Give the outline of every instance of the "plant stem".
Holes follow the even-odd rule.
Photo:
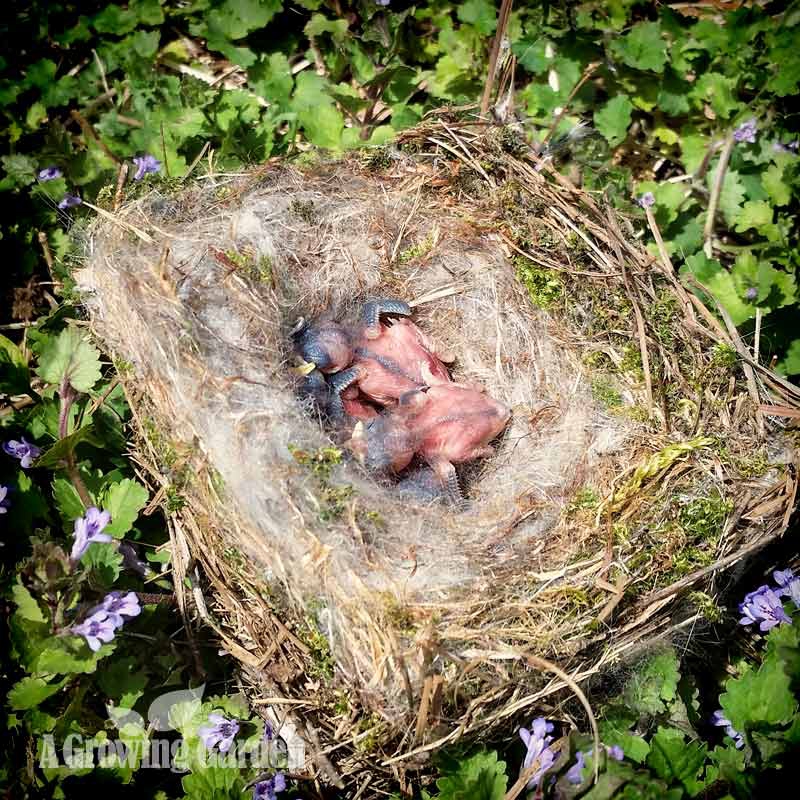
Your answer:
[[[712,258],[713,251],[712,246],[713,241],[714,221],[727,167],[734,143],[733,133],[729,133],[724,142],[720,156],[709,201],[704,233],[704,252],[707,258]]]
[[[59,438],[63,439],[68,436],[69,418],[69,413],[77,395],[65,377],[59,388],[59,394],[61,402],[59,416]],[[85,508],[88,508],[94,504],[93,500],[80,475],[72,448],[69,448],[65,458],[65,469]]]

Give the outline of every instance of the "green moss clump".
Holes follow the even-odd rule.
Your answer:
[[[688,599],[692,604],[704,618],[712,622],[721,622],[724,617],[723,610],[711,596],[704,592],[697,591],[689,594]]]
[[[623,400],[619,391],[613,386],[608,378],[604,376],[594,377],[591,383],[591,389],[593,397],[601,404],[610,409],[619,407],[623,404]]]
[[[562,297],[564,289],[561,279],[554,271],[540,267],[530,260],[522,256],[517,256],[513,261],[517,277],[526,289],[532,302],[540,308],[547,309]]]
[[[431,231],[423,240],[401,252],[398,256],[398,263],[405,264],[413,260],[424,257],[430,253],[434,246],[434,236]]]
[[[501,128],[500,133],[497,139],[502,150],[515,156],[521,156],[527,153],[529,149],[529,145],[522,130],[514,126],[506,125]]]
[[[599,505],[600,499],[595,489],[590,486],[584,486],[576,492],[567,508],[567,513],[574,513],[581,510],[590,510],[595,509]]]
[[[390,625],[398,631],[410,635],[415,631],[416,625],[415,620],[409,609],[399,601],[393,594],[386,592],[382,596],[386,618]]]
[[[712,349],[712,358],[711,362],[714,367],[730,370],[734,369],[739,364],[739,356],[736,350],[729,345],[720,342],[714,345]]]
[[[686,534],[695,540],[706,541],[717,538],[721,535],[724,522],[733,507],[732,502],[726,500],[717,492],[713,495],[694,499],[680,509],[678,516],[679,521]]]
[[[679,311],[676,298],[671,292],[664,290],[658,296],[656,301],[645,307],[645,314],[651,324],[654,335],[667,347],[672,347],[675,343],[675,320]]]
[[[626,345],[623,350],[623,355],[618,368],[621,373],[628,373],[640,380],[644,377],[641,354],[641,351],[638,345]]]
[[[301,631],[301,638],[309,648],[312,661],[309,673],[312,677],[317,677],[329,680],[333,678],[335,665],[328,640],[320,630],[313,616],[307,616],[305,620],[305,629]]]
[[[372,147],[366,150],[363,159],[363,164],[366,169],[372,172],[380,172],[386,169],[391,165],[392,159],[390,152],[389,147],[385,146]]]
[[[316,220],[314,212],[315,212],[315,207],[313,201],[309,200],[305,201],[296,198],[291,202],[290,207],[291,212],[293,213],[306,223],[313,224]]]

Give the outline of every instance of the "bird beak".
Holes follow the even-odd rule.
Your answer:
[[[299,364],[291,368],[291,371],[295,374],[301,377],[304,377],[308,375],[316,369],[316,365],[312,362],[307,362],[301,359]]]

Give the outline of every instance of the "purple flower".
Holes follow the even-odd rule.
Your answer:
[[[274,738],[274,730],[272,725],[269,721],[265,720],[264,722],[263,737],[264,742],[271,742]]]
[[[778,594],[788,595],[798,609],[800,609],[800,577],[793,577],[789,582],[784,590]]]
[[[776,593],[779,595],[784,595],[788,593],[788,586],[795,577],[793,572],[790,568],[785,570],[777,570],[773,572],[773,578],[777,585],[782,589]]]
[[[756,139],[757,126],[757,122],[755,118],[751,118],[737,127],[734,131],[733,136],[734,140],[739,143],[755,143]]]
[[[39,181],[44,182],[60,178],[63,174],[59,168],[55,166],[50,166],[40,170],[37,175]]]
[[[621,762],[624,758],[624,750],[619,745],[613,745],[615,746],[606,747],[606,751],[609,757],[616,761]]]
[[[82,623],[72,626],[70,630],[74,634],[79,635],[84,637],[90,648],[94,652],[99,650],[102,642],[109,642],[113,640],[115,633],[116,627],[108,615],[103,610],[98,610],[93,613]]]
[[[533,721],[530,730],[522,728],[518,731],[527,751],[522,765],[521,772],[527,771],[534,764],[538,767],[531,777],[527,785],[527,789],[534,789],[538,787],[543,775],[553,764],[555,760],[555,754],[549,746],[553,740],[552,736],[546,735],[553,731],[554,725],[541,716]]]
[[[232,745],[233,741],[239,730],[239,723],[235,720],[229,720],[220,714],[214,713],[209,714],[208,721],[213,724],[201,727],[198,732],[201,739],[206,748],[211,751],[216,745],[221,753],[227,753]]]
[[[724,714],[721,708],[712,714],[711,721],[713,725],[725,728],[725,733],[734,740],[735,747],[738,749],[744,748],[744,740],[742,735],[735,730],[728,719],[724,715]]]
[[[765,585],[752,592],[747,594],[738,608],[743,617],[738,621],[743,625],[748,625],[758,622],[760,631],[764,632],[781,623],[791,623],[791,619],[785,613],[780,599],[771,588]]]
[[[576,754],[576,763],[572,765],[565,775],[566,778],[569,782],[577,785],[582,782],[582,771],[586,765],[586,758],[590,756],[593,751],[578,751]],[[607,746],[605,748],[607,756],[617,761],[622,761],[624,758],[624,751],[619,745]]]
[[[132,591],[124,594],[118,591],[112,591],[106,595],[101,604],[93,609],[92,613],[104,612],[117,629],[121,627],[127,620],[139,615],[142,611],[136,593]]]
[[[58,209],[65,210],[72,207],[77,206],[82,204],[81,198],[75,195],[66,194],[62,200],[58,204]]]
[[[144,577],[148,576],[152,571],[148,564],[140,559],[137,551],[133,545],[127,542],[121,542],[118,547],[118,551],[123,558],[123,567]]]
[[[375,0],[377,6],[386,7],[390,5],[391,0]]]
[[[637,203],[643,208],[648,208],[652,207],[655,203],[655,197],[653,193],[648,191],[646,192],[637,199]]]
[[[100,532],[112,521],[109,512],[105,511],[101,512],[95,507],[90,507],[82,518],[75,520],[73,533],[74,541],[71,553],[71,559],[74,563],[80,560],[92,542],[106,543],[112,541],[112,536]]]
[[[273,776],[266,780],[256,783],[254,787],[253,800],[276,800],[276,793],[286,790],[286,783],[284,775],[279,772]]]
[[[3,444],[3,450],[10,456],[20,459],[20,465],[23,469],[27,469],[31,467],[34,460],[39,457],[41,453],[41,449],[34,445],[26,441],[24,437],[21,437],[21,441],[11,440]]]
[[[755,287],[749,287],[745,292],[745,299],[752,301],[758,298],[758,289]]]
[[[778,152],[787,153],[793,155],[797,155],[798,151],[800,148],[800,140],[795,140],[785,144],[781,142],[777,141],[773,143],[773,151]]]
[[[571,783],[577,785],[582,782],[582,771],[586,765],[585,759],[586,757],[584,751],[578,751],[576,754],[576,763],[572,765],[565,775],[566,779]]]
[[[147,174],[156,173],[160,170],[161,164],[153,155],[145,154],[133,158],[133,162],[137,166],[137,170],[134,176],[134,180],[139,181]]]
[[[0,484],[0,514],[5,514],[10,504],[8,496],[9,492],[9,488]]]

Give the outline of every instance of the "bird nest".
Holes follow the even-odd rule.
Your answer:
[[[712,315],[698,299],[702,286],[679,284],[665,251],[655,257],[635,242],[644,219],[626,220],[537,160],[511,130],[436,119],[402,135],[393,146],[335,161],[276,162],[239,174],[207,174],[171,192],[155,190],[113,212],[102,210],[87,239],[85,262],[76,276],[97,335],[117,360],[139,433],[138,456],[168,507],[175,586],[183,613],[202,615],[240,663],[258,709],[279,716],[293,710],[310,758],[305,769],[341,786],[366,765],[384,775],[421,764],[429,752],[460,738],[505,729],[626,656],[715,614],[718,573],[785,532],[796,494],[796,440],[783,425],[800,403],[800,391],[758,363],[723,315]],[[410,302],[414,320],[441,352],[451,353],[453,379],[481,385],[514,412],[491,457],[469,465],[461,472],[466,508],[413,501],[369,474],[335,444],[330,432],[296,393],[289,334],[298,316],[347,315],[374,295]]]

